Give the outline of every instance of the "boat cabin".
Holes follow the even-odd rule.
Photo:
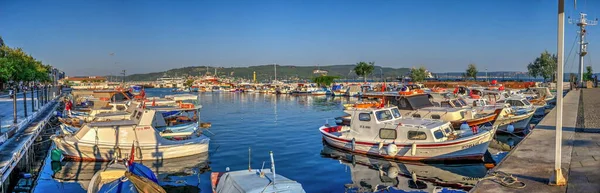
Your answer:
[[[407,118],[402,118],[402,115],[397,107],[384,108],[354,109],[344,111],[351,116],[350,126],[341,126],[351,130],[341,135],[348,135],[344,138],[354,138],[359,141],[361,140],[366,141],[384,141],[389,140],[397,143],[401,143],[405,142],[409,143],[413,141],[418,142],[435,142],[446,141],[448,136],[452,134],[453,130],[450,123],[438,120]]]

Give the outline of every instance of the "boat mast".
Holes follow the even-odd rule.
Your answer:
[[[278,82],[277,81],[277,67],[276,69],[277,64],[275,62],[274,67],[274,83]]]
[[[598,21],[598,19],[594,20],[587,20],[586,16],[588,15],[586,14],[581,12],[580,15],[580,19],[576,21],[576,25],[580,27],[579,32],[578,30],[580,48],[579,53],[579,85],[582,86],[584,85],[583,79],[584,61],[584,56],[587,55],[587,47],[588,43],[586,42],[585,41],[586,30],[586,26],[590,26],[597,25]],[[573,23],[573,20],[569,18],[569,23]]]
[[[273,153],[274,152],[270,151],[271,167],[273,175],[273,185],[275,184],[276,180],[275,164],[274,162]]]

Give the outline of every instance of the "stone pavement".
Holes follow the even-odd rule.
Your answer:
[[[563,174],[568,181],[567,186],[547,186],[548,180],[552,173],[554,162],[554,128],[556,111],[554,108],[540,123],[502,162],[495,167],[493,171],[502,171],[512,174],[527,185],[524,189],[507,188],[492,180],[484,180],[479,182],[471,192],[539,192],[600,193],[600,88],[594,88],[571,92],[564,98],[562,166]]]
[[[593,89],[582,89],[582,91],[579,114],[579,120],[577,132],[575,136],[574,145],[568,183],[567,192],[600,192],[600,165],[600,89],[595,88]]]
[[[520,181],[524,182],[526,186],[521,189],[505,187],[497,182],[497,179],[485,180],[480,181],[470,192],[545,192],[549,193],[556,192],[563,193],[567,191],[567,186],[551,186],[547,185],[554,169],[555,133],[556,108],[554,108],[509,154],[491,171],[499,171],[511,174]],[[563,130],[562,161],[561,166],[564,177],[569,179],[568,175],[571,162],[571,157],[573,146],[573,140],[575,136],[575,130],[577,123],[577,118],[580,96],[580,92],[576,91],[567,93],[563,101]],[[488,175],[485,177],[492,177]]]

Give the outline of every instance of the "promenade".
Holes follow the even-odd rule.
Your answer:
[[[565,186],[550,186],[548,183],[554,168],[555,134],[556,108],[551,111],[535,128],[532,132],[511,151],[504,160],[488,173],[485,180],[480,181],[470,192],[543,192],[547,193],[580,192],[600,192],[600,172],[596,172],[600,165],[600,113],[600,93],[600,89],[583,89],[576,91],[571,91],[564,97],[563,120],[563,135],[561,168],[564,176],[569,183]],[[525,184],[523,188],[508,187],[501,184],[498,178],[494,178],[491,173],[496,171],[504,172],[512,175]]]

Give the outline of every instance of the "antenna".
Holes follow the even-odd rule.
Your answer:
[[[587,18],[587,14],[580,12],[580,16],[579,20],[575,20],[570,18],[569,16],[568,21],[571,24],[575,23],[576,25],[580,27],[580,30],[578,31],[580,48],[579,55],[579,76],[578,80],[580,86],[583,86],[583,78],[584,60],[584,56],[587,55],[587,47],[588,43],[586,42],[585,41],[586,30],[586,26],[593,26],[598,24],[598,19],[592,20],[588,20]]]
[[[248,152],[249,150],[248,154],[249,152],[248,165],[248,170],[251,171],[251,147],[249,147]]]
[[[121,74],[122,76],[122,83],[124,83],[124,79],[126,74],[126,70],[122,70]]]
[[[273,184],[275,184],[276,180],[275,164],[274,161],[273,153],[274,152],[270,151],[271,167],[271,168],[273,175]]]

